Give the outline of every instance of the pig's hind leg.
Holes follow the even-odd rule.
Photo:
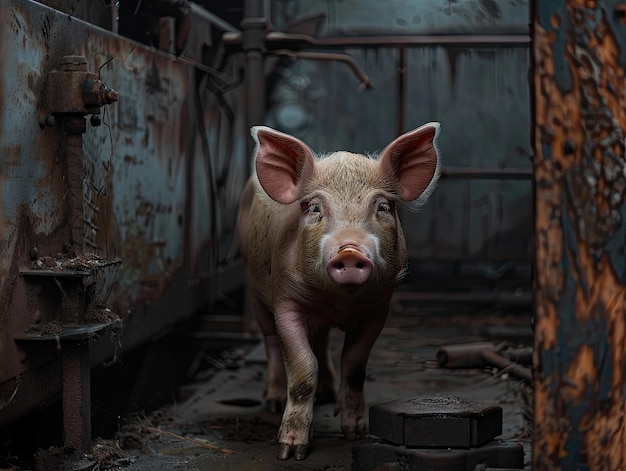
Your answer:
[[[365,437],[367,433],[367,425],[364,412],[365,407],[364,392],[364,385],[368,358],[372,348],[382,329],[386,319],[386,314],[377,319],[372,319],[363,322],[357,327],[346,332],[341,361],[341,376],[340,387],[335,408],[335,416],[341,412],[341,427],[345,438],[350,441]]]
[[[276,329],[273,314],[257,299],[253,297],[252,302],[253,308],[256,314],[260,329],[264,336],[264,341],[267,359],[266,384],[266,388],[264,394],[266,410],[271,413],[278,413],[283,411],[287,400],[287,385],[286,374],[280,342]]]
[[[318,362],[318,382],[315,399],[315,404],[319,405],[326,404],[331,404],[336,402],[337,396],[335,386],[336,374],[329,348],[329,343],[330,325],[320,328],[315,334],[312,344],[313,350]]]

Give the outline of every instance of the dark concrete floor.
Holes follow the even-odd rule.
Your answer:
[[[139,421],[136,428],[143,450],[125,449],[131,463],[123,469],[140,470],[184,469],[201,471],[210,470],[349,470],[352,465],[352,444],[342,438],[339,422],[332,414],[333,405],[318,406],[315,410],[314,431],[308,458],[302,462],[276,460],[276,445],[274,441],[281,417],[264,411],[262,401],[265,361],[263,347],[260,343],[246,350],[237,368],[221,370],[207,381],[184,386],[184,394],[188,399],[164,408],[149,418]],[[440,345],[481,341],[501,342],[503,338],[494,337],[493,332],[506,330],[524,333],[523,337],[509,339],[512,343],[530,345],[529,314],[505,314],[494,308],[484,308],[479,311],[451,305],[417,309],[408,301],[403,303],[401,293],[396,299],[392,314],[371,355],[365,387],[367,406],[399,399],[420,396],[448,395],[503,407],[503,433],[500,439],[524,444],[526,469],[530,469],[530,428],[526,415],[530,389],[522,381],[488,368],[450,370],[437,367],[436,353]],[[332,333],[332,348],[337,359],[343,335],[340,331]]]

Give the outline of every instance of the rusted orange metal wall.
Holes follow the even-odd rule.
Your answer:
[[[625,89],[626,25],[620,22],[620,3],[611,1],[539,1],[535,5],[533,26],[534,144],[535,205],[536,211],[535,242],[536,279],[535,400],[533,470],[626,470],[626,422],[624,388],[624,373],[626,346],[626,253],[625,158],[626,96]]]

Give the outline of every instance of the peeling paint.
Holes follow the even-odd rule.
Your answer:
[[[535,140],[536,224],[535,232],[536,264],[535,415],[533,469],[573,469],[616,470],[625,468],[626,422],[624,392],[626,278],[624,251],[615,248],[624,244],[624,192],[626,188],[624,150],[626,111],[625,74],[620,58],[624,36],[616,32],[609,18],[612,13],[605,2],[539,2],[534,29]]]

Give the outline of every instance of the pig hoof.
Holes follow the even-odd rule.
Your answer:
[[[306,445],[296,445],[294,448],[294,456],[295,460],[299,461],[304,460],[307,456],[308,446]]]
[[[308,445],[297,445],[293,446],[287,443],[279,443],[278,447],[277,458],[280,460],[285,460],[289,459],[292,451],[294,456],[295,460],[300,461],[306,459],[308,450]]]
[[[278,460],[286,460],[289,458],[291,451],[291,445],[289,444],[283,443],[279,443],[278,448],[277,456]]]
[[[361,438],[364,438],[367,433],[366,428],[362,427],[342,427],[342,431],[345,439],[349,441],[354,441]]]
[[[285,401],[278,399],[267,399],[266,401],[265,408],[268,412],[273,413],[279,413],[283,411]]]

